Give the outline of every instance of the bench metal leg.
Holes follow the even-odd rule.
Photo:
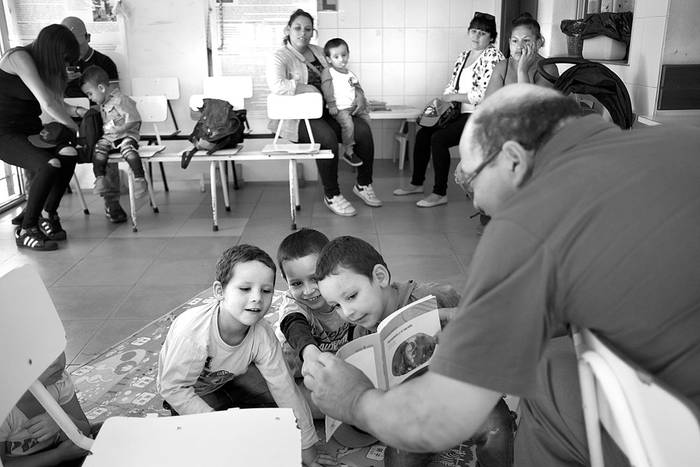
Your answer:
[[[210,165],[210,181],[211,199],[213,222],[212,231],[218,231],[217,206],[217,199],[216,176],[216,162],[211,160]]]
[[[218,164],[223,193],[226,211],[229,212],[230,210],[230,205],[228,188],[227,179],[226,173],[227,173],[227,161],[219,161]]]
[[[169,192],[169,188],[167,183],[167,179],[165,174],[163,162],[159,162],[159,166],[163,183],[164,185],[164,190],[165,192]]]
[[[298,212],[301,208],[299,192],[299,188],[297,164],[297,160],[291,160],[293,173],[293,180],[294,184],[293,186],[294,194],[295,208]]]
[[[295,179],[295,162],[292,158],[289,161],[289,191],[290,205],[291,227],[292,231],[297,229],[296,222],[296,206],[294,181]]]
[[[88,216],[90,213],[88,208],[78,180],[77,176],[74,171],[73,176],[73,180],[76,186],[76,190],[79,197],[80,202],[83,209],[83,213]]]
[[[132,231],[137,233],[138,229],[137,225],[136,208],[136,202],[134,194],[134,177],[133,173],[130,168],[128,171],[128,184],[130,207],[130,211],[132,222]]]
[[[153,187],[152,182],[152,178],[151,178],[148,170],[144,170],[144,173],[147,184],[147,189],[151,205],[154,213],[158,213],[159,210],[156,204]]]

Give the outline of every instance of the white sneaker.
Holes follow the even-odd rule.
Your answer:
[[[432,192],[429,196],[417,202],[416,205],[423,208],[429,208],[441,205],[447,204],[448,200],[446,194],[445,196],[441,196]]]
[[[345,199],[341,193],[329,199],[325,195],[323,198],[324,204],[333,212],[338,215],[347,217],[351,216],[355,216],[357,212],[350,202]]]
[[[393,196],[402,196],[414,194],[423,194],[424,190],[422,185],[418,186],[412,184],[408,184],[410,185],[406,188],[401,187],[393,191]]]
[[[355,184],[353,187],[353,193],[360,197],[365,204],[371,207],[381,207],[383,203],[376,196],[371,185],[362,186]]]

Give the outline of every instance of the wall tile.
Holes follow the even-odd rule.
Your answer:
[[[382,27],[382,2],[378,1],[368,1],[366,0],[361,2],[360,13],[360,28],[377,28]]]
[[[382,95],[384,95],[386,91],[397,89],[401,90],[404,89],[404,67],[389,63],[384,63],[382,66],[382,88],[383,90]]]
[[[360,29],[360,40],[361,54],[363,62],[380,62],[383,60],[382,53],[382,38],[383,34],[381,29]]]
[[[382,41],[383,51],[383,62],[397,62],[404,63],[405,39],[405,33],[404,29],[394,28],[384,28]]]
[[[325,43],[329,40],[336,37],[340,37],[339,29],[335,28],[319,28],[316,40],[317,45],[324,48]],[[344,37],[343,37],[346,41],[348,40]]]
[[[383,21],[382,26],[385,28],[401,28],[405,27],[405,0],[384,0],[375,3],[382,3],[382,9]]]
[[[442,95],[445,88],[450,78],[454,64],[454,62],[428,62],[426,65],[426,90],[426,95],[430,98]]]
[[[350,67],[358,67],[363,60],[361,50],[361,40],[360,29],[338,29],[338,36],[344,39],[348,43],[350,50]]]
[[[405,105],[416,107],[422,109],[432,97],[428,97],[428,95],[425,94],[421,95],[405,95],[404,100]]]
[[[408,63],[404,64],[405,76],[404,95],[421,95],[425,94],[426,86],[426,68],[425,63]]]
[[[473,2],[470,0],[450,0],[450,22],[449,26],[454,27],[467,28],[470,21],[473,16],[474,9],[473,8]]]
[[[334,11],[318,11],[315,27],[320,31],[327,28],[338,28],[338,12]]]
[[[427,0],[405,0],[405,28],[423,28],[427,26]]]
[[[648,17],[668,16],[669,0],[635,0],[634,19]]]
[[[455,60],[458,55],[467,48],[471,45],[468,39],[469,39],[468,33],[466,28],[453,28],[449,30],[448,41],[448,54],[451,59]]]
[[[364,62],[360,64],[359,70],[360,74],[359,79],[368,99],[381,99],[382,91],[382,65],[379,63],[368,63]],[[353,68],[357,70],[357,65]]]
[[[339,2],[338,21],[338,28],[360,28],[360,0],[344,0]]]
[[[427,0],[427,15],[428,27],[449,27],[450,21],[450,10],[447,6],[447,0]]]
[[[405,43],[405,52],[404,56],[406,62],[425,62],[426,58],[427,34],[427,28],[417,29],[407,28],[405,31],[404,45]]]
[[[448,48],[449,42],[449,30],[441,28],[429,28],[427,31],[426,58],[428,62],[437,61],[445,61],[454,60],[456,56],[450,56]]]

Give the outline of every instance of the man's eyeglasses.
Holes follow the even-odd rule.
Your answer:
[[[473,196],[473,182],[483,169],[493,161],[501,153],[500,149],[494,152],[481,162],[473,172],[467,174],[462,169],[461,162],[457,167],[455,171],[455,181],[471,199]]]
[[[487,20],[491,20],[495,21],[495,17],[493,15],[486,13],[479,12],[475,12],[474,17],[474,19],[477,19],[482,18]]]

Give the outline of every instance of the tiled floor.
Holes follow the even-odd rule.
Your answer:
[[[85,192],[91,214],[84,216],[76,194],[65,196],[59,215],[70,239],[53,252],[35,252],[16,249],[9,220],[20,211],[19,207],[0,215],[0,270],[27,263],[36,265],[47,286],[65,326],[68,340],[67,357],[71,365],[79,365],[211,285],[215,261],[224,248],[242,242],[258,245],[274,256],[280,240],[290,232],[287,183],[249,183],[231,195],[232,211],[219,210],[219,232],[212,232],[209,194],[199,192],[197,181],[167,193],[156,183],[157,196],[160,212],[155,215],[143,200],[138,211],[139,231],[133,234],[129,224],[111,225],[104,217],[102,200]],[[349,167],[342,165],[340,169],[341,189],[358,210],[358,216],[346,219],[333,214],[322,204],[318,182],[310,182],[301,188],[302,209],[299,213],[298,225],[319,229],[329,236],[354,235],[363,238],[379,249],[386,260],[396,281],[412,279],[449,282],[461,290],[473,251],[479,238],[476,234],[477,219],[468,219],[474,210],[456,185],[450,184],[448,205],[427,209],[416,208],[415,203],[420,196],[393,197],[392,190],[408,180],[410,169],[400,173],[389,159],[375,162],[374,188],[385,206],[376,209],[365,206],[350,192],[354,176]],[[432,173],[428,173],[426,191],[432,187]],[[128,210],[128,199],[123,195],[121,204]],[[277,287],[285,288],[284,282],[278,277]]]

